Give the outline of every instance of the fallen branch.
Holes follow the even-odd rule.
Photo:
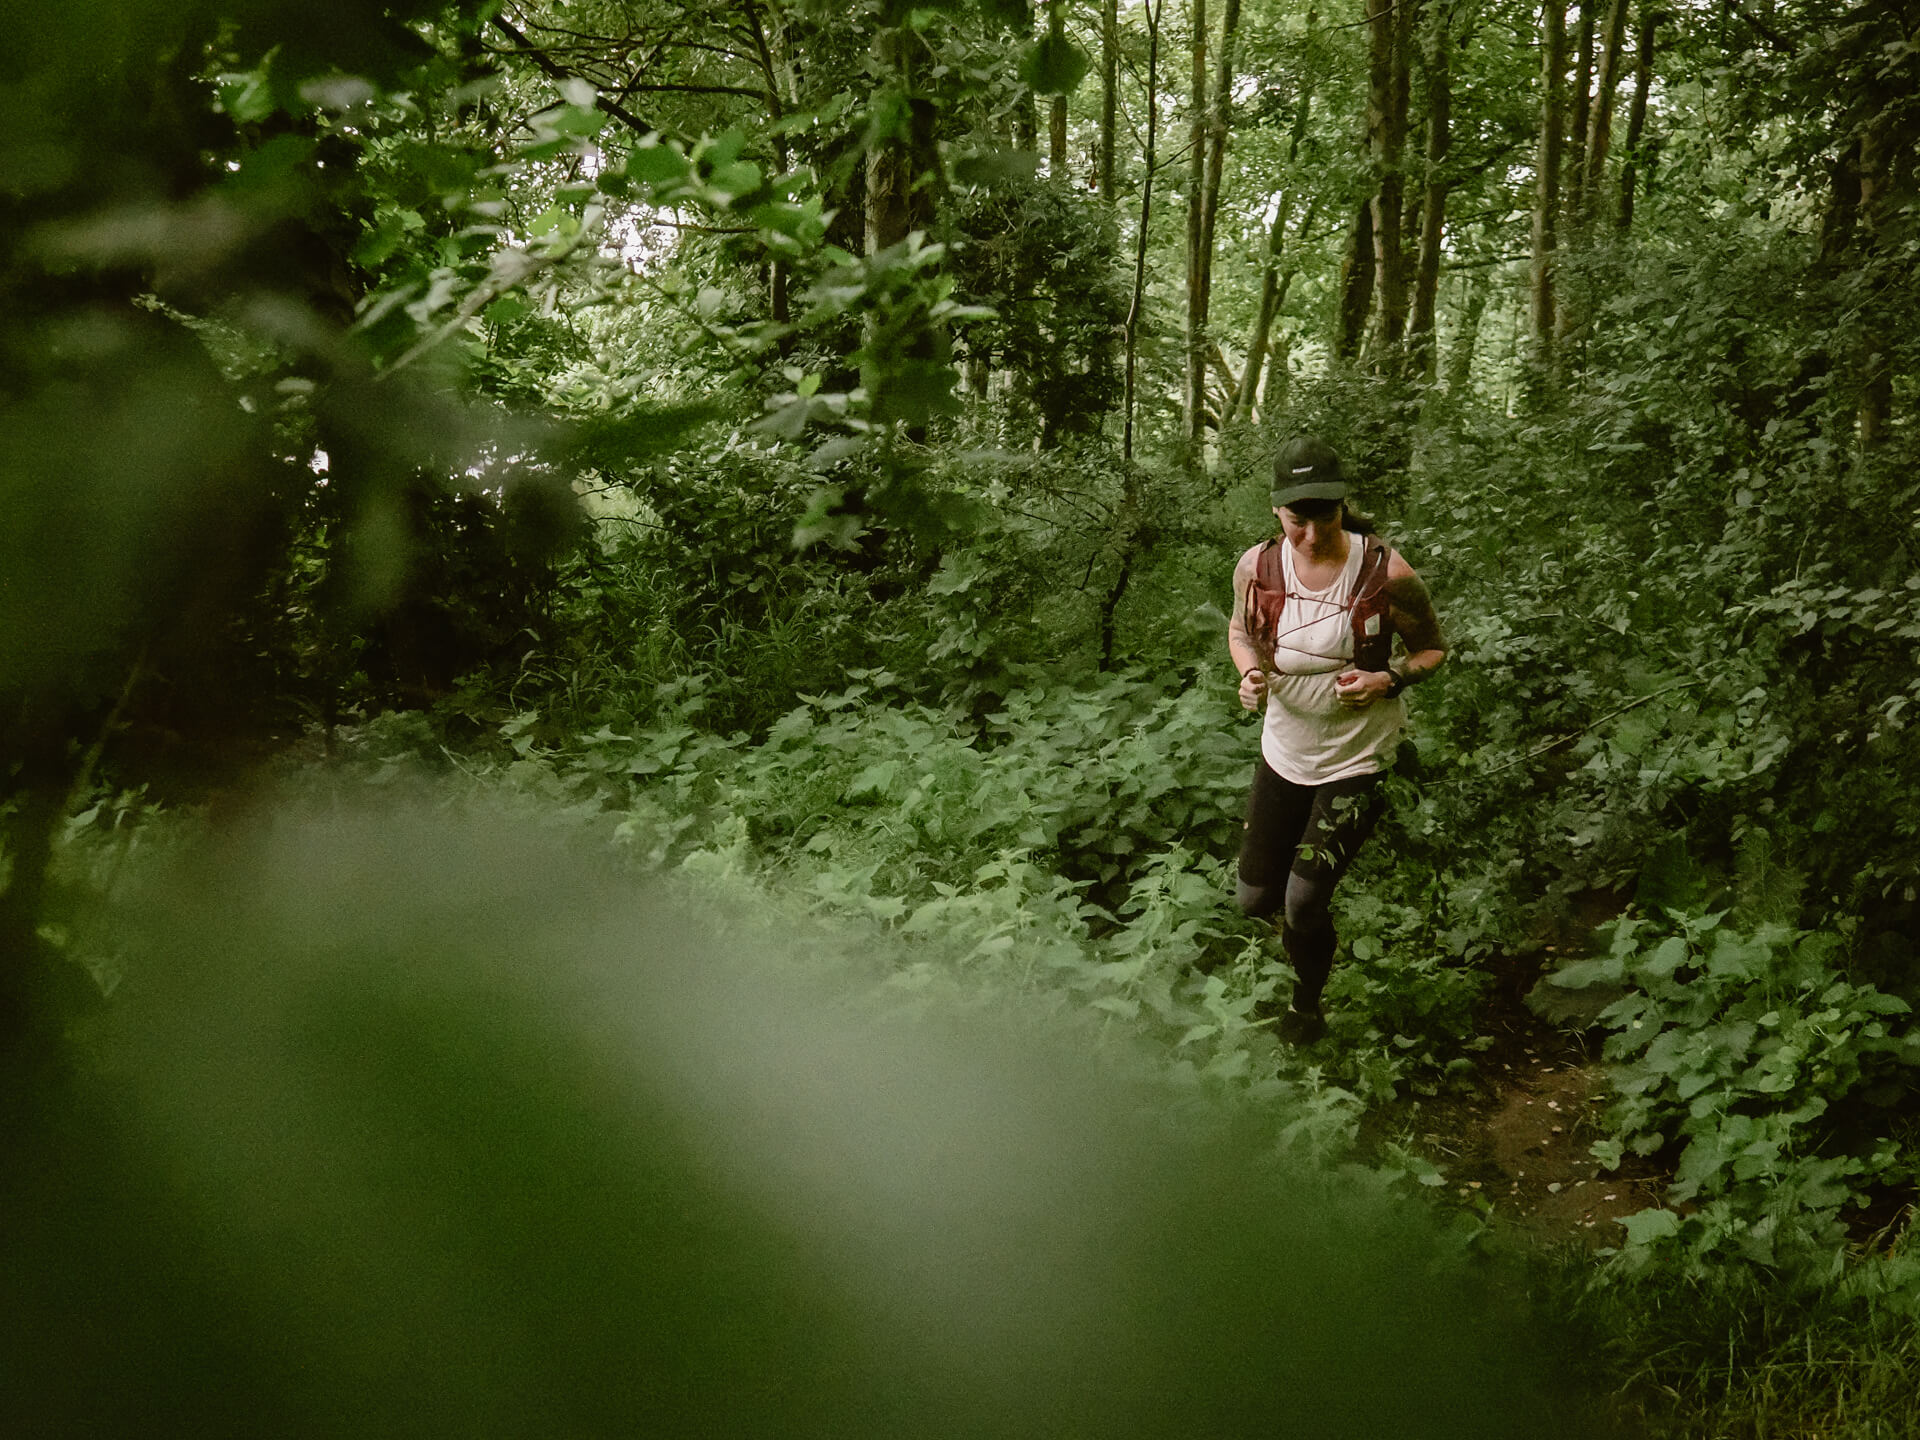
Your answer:
[[[1546,743],[1523,755],[1471,778],[1485,778],[1527,762],[1575,740],[1613,719],[1647,702],[1678,690],[1696,687],[1707,683],[1707,676],[1695,679],[1679,682],[1638,698],[1594,720],[1580,729]]]

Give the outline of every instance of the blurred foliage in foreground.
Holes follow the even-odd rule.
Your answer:
[[[9,1218],[0,1343],[10,1358],[9,1417],[22,1435],[285,1435],[1104,1435],[1527,1436],[1580,1432],[1518,1298],[1373,1183],[1263,1161],[1253,1114],[1170,1094],[1125,1054],[1097,1070],[1057,1031],[991,1008],[917,1016],[877,965],[823,941],[642,888],[504,809],[467,806],[366,810],[342,799],[281,805],[134,865],[112,930],[142,957],[56,1102],[10,1134],[0,1202]]]

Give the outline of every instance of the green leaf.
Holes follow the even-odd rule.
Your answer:
[[[350,254],[354,263],[370,269],[377,268],[396,252],[408,234],[422,227],[421,217],[415,211],[398,211],[385,214],[376,226],[363,234],[355,244]]]
[[[256,124],[274,114],[278,106],[269,77],[267,64],[254,70],[220,76],[217,94],[220,106],[232,119],[242,124]]]
[[[748,161],[735,161],[715,170],[710,178],[709,183],[714,190],[736,197],[750,194],[762,188],[763,183],[762,172],[756,164]]]
[[[1688,948],[1683,937],[1673,936],[1666,939],[1649,955],[1634,967],[1639,976],[1668,980],[1687,958]]]
[[[842,796],[849,800],[867,798],[884,798],[892,788],[900,772],[900,763],[894,759],[875,763],[858,772],[849,783]]]
[[[513,295],[503,296],[486,306],[481,314],[488,322],[501,327],[509,326],[532,313],[532,307],[524,298]]]
[[[658,141],[657,137],[649,137],[628,156],[627,173],[632,180],[651,185],[659,185],[684,179],[691,171],[687,158],[668,145]]]
[[[611,118],[597,108],[568,106],[547,117],[546,123],[558,134],[584,137],[598,134]]]
[[[1623,1218],[1619,1221],[1626,1230],[1630,1245],[1645,1246],[1657,1240],[1671,1237],[1679,1233],[1681,1217],[1674,1211],[1656,1208],[1641,1211]]]
[[[853,104],[854,96],[849,92],[839,92],[825,106],[814,109],[790,111],[766,127],[766,133],[770,135],[788,135],[801,133],[818,125],[830,123],[840,117]]]
[[[1561,988],[1578,989],[1597,984],[1619,984],[1623,977],[1623,963],[1619,957],[1610,956],[1570,963],[1546,978],[1552,984]]]
[[[703,142],[697,149],[697,157],[703,168],[710,173],[717,173],[733,163],[744,147],[746,138],[744,132],[738,128],[734,128]]]

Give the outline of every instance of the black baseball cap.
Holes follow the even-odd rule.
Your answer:
[[[1282,444],[1276,459],[1272,495],[1273,506],[1280,507],[1304,500],[1337,500],[1346,498],[1350,490],[1339,457],[1331,447],[1316,437],[1297,436]]]

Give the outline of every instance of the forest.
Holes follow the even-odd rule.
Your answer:
[[[1920,741],[1920,17],[1902,0],[360,0],[76,0],[13,14],[0,73],[0,1346],[23,1435],[1102,1435],[1902,1437],[1920,1432]],[[1382,820],[1333,900],[1341,944],[1317,1044],[1279,1044],[1273,1018],[1296,979],[1270,929],[1235,909],[1234,868],[1258,736],[1225,644],[1235,559],[1274,531],[1273,457],[1295,435],[1321,436],[1435,600],[1449,657],[1414,693]]]

